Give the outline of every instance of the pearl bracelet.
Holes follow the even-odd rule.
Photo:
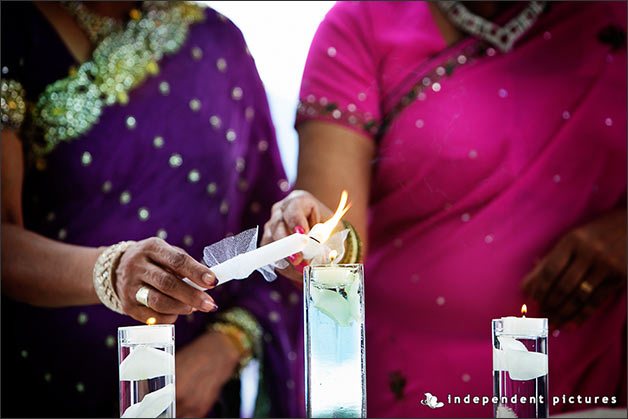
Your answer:
[[[125,314],[120,300],[113,289],[112,280],[115,269],[121,256],[127,248],[136,243],[135,241],[123,241],[108,247],[101,253],[96,262],[93,269],[93,281],[95,292],[102,303],[111,310],[121,314]]]

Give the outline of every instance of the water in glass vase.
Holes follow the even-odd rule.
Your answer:
[[[496,341],[496,347],[494,351],[494,375],[493,379],[494,395],[498,397],[498,402],[494,406],[494,418],[547,418],[549,402],[548,397],[548,378],[547,337],[497,336]]]
[[[175,388],[174,365],[174,344],[152,345],[138,344],[122,345],[120,347],[120,410],[122,418],[133,417],[151,418],[160,417],[175,418]]]
[[[364,321],[364,308],[362,270],[361,265],[316,266],[309,268],[306,274],[305,299],[306,357],[306,412],[308,417],[316,418],[325,417],[337,418],[346,417],[366,417]]]

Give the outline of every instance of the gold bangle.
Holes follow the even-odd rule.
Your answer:
[[[246,333],[239,327],[233,324],[222,322],[211,323],[207,328],[208,332],[216,332],[224,335],[232,341],[240,354],[239,365],[237,372],[239,373],[250,361],[253,358],[252,353],[252,344]]]
[[[119,260],[128,247],[136,243],[135,241],[124,241],[108,247],[100,254],[93,268],[93,283],[96,294],[102,303],[111,310],[121,314],[125,314],[122,308],[121,302],[119,298],[116,294],[112,284],[112,279]]]
[[[346,229],[349,229],[349,233],[345,241],[345,252],[340,264],[349,264],[362,263],[362,249],[363,245],[354,227],[348,221],[344,220],[343,221]]]
[[[253,315],[246,310],[238,307],[219,313],[216,321],[208,326],[208,331],[216,331],[227,334],[231,339],[238,340],[236,345],[244,349],[245,356],[240,360],[240,364],[237,373],[249,363],[252,358],[262,359],[262,342],[263,330]],[[241,330],[242,334],[236,332]]]

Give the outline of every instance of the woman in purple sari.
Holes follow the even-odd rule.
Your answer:
[[[177,416],[201,416],[213,409],[213,414],[238,415],[219,395],[224,385],[252,356],[260,359],[261,369],[256,414],[294,415],[293,342],[287,337],[296,335],[300,298],[291,285],[279,280],[269,284],[259,276],[210,290],[212,298],[182,283],[182,276],[211,289],[215,281],[210,271],[198,262],[204,246],[266,221],[270,205],[282,197],[287,188],[264,90],[240,32],[231,22],[213,10],[182,2],[144,2],[138,9],[135,2],[39,3],[2,3],[2,416],[118,416],[116,328],[135,323],[126,314],[142,322],[152,315],[162,322],[176,322]]]

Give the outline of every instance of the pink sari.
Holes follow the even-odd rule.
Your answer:
[[[625,31],[626,3],[553,3],[508,54],[502,54],[469,38],[448,49],[425,2],[339,2],[322,22],[311,47],[303,79],[297,124],[310,119],[339,123],[377,142],[370,201],[369,252],[365,268],[368,416],[404,417],[437,416],[491,417],[492,405],[448,403],[448,396],[492,396],[491,319],[518,314],[522,303],[528,303],[530,317],[539,317],[538,308],[519,291],[522,279],[567,231],[625,203],[627,138],[626,57],[625,41],[599,40],[600,30],[610,27]],[[608,301],[581,327],[552,332],[549,339],[549,395],[561,397],[560,403],[550,405],[550,413],[591,408],[594,404],[562,404],[562,396],[617,396],[617,404],[597,404],[601,407],[626,406],[626,297],[623,293]],[[427,391],[446,404],[435,411],[420,403]]]

